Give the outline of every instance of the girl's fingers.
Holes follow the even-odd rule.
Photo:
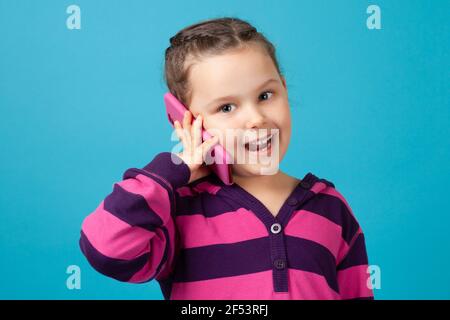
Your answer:
[[[190,136],[187,130],[181,126],[180,122],[177,120],[176,119],[175,124],[176,132],[183,144],[183,150],[188,150],[186,151],[190,152],[191,143],[190,142]]]
[[[180,124],[178,120],[175,120],[174,124],[177,135],[183,143],[184,136],[184,133],[183,132]]]
[[[196,119],[195,119],[193,127],[192,125],[193,144],[194,148],[198,147],[201,144],[202,140],[201,136],[202,126],[202,118],[200,114]]]
[[[183,118],[183,128],[186,130],[190,131],[191,123],[191,113],[188,111],[186,111]]]
[[[214,136],[209,139],[203,142],[202,147],[203,159],[205,159],[207,154],[208,154],[209,150],[216,145],[219,141],[219,140],[218,136]]]
[[[183,143],[183,154],[189,155],[191,163],[201,164],[206,157],[207,154],[212,147],[219,142],[218,136],[214,136],[207,140],[202,143],[202,127],[203,119],[201,115],[197,117],[191,125],[192,114],[188,111],[186,111],[182,120],[183,124],[183,127],[178,120],[174,122],[177,133]]]
[[[190,154],[192,154],[193,150],[191,150],[192,146],[191,125],[191,112],[187,110],[186,110],[184,114],[183,123],[183,128],[185,139],[185,147]]]

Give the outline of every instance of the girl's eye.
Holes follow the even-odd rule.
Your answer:
[[[221,112],[228,113],[230,111],[228,107],[232,106],[232,104],[227,104],[220,106],[218,109],[218,111],[223,111]],[[261,97],[266,95],[267,94],[273,94],[273,92],[271,91],[265,91],[259,96]],[[268,98],[264,99],[262,100],[265,100],[270,99]],[[224,111],[227,110],[229,111]]]
[[[231,106],[233,105],[231,104],[226,104],[222,106],[220,106],[218,111],[223,111],[226,107]],[[224,113],[228,113],[230,111],[224,111]]]
[[[264,93],[259,96],[261,97],[268,93],[271,94],[273,94],[273,92],[269,91],[264,91],[266,92],[262,92]],[[266,100],[268,99],[263,99]]]

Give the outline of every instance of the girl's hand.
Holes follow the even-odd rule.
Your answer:
[[[183,125],[182,127],[179,121],[175,121],[174,124],[177,134],[183,144],[183,152],[175,154],[178,156],[188,165],[191,173],[188,184],[203,177],[211,173],[211,169],[206,166],[203,163],[209,150],[219,141],[218,137],[214,136],[202,143],[202,137],[201,133],[202,129],[202,122],[203,120],[201,115],[198,116],[191,125],[192,115],[190,111],[186,111],[183,120]]]

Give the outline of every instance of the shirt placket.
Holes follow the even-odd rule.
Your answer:
[[[313,192],[309,190],[313,184],[316,177],[309,172],[302,181],[296,187],[284,203],[275,218],[270,212],[260,201],[239,186],[233,186],[229,189],[235,194],[237,198],[245,202],[247,206],[263,223],[266,227],[269,233],[270,242],[270,251],[273,279],[274,292],[288,292],[288,270],[289,264],[287,258],[286,237],[283,230],[287,224],[293,212],[305,203],[309,199],[313,196]]]

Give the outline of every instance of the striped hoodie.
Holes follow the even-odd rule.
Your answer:
[[[172,162],[170,151],[157,154],[143,169],[131,168],[124,172],[122,181],[114,183],[112,192],[84,219],[81,229],[80,248],[92,267],[102,274],[124,282],[142,283],[157,279],[165,299],[229,299],[254,300],[289,299],[373,299],[373,292],[368,286],[368,260],[363,232],[346,200],[328,180],[320,179],[310,172],[305,175],[286,200],[275,218],[260,201],[237,184],[226,185],[213,174],[189,183],[190,169],[184,162],[178,165]]]

